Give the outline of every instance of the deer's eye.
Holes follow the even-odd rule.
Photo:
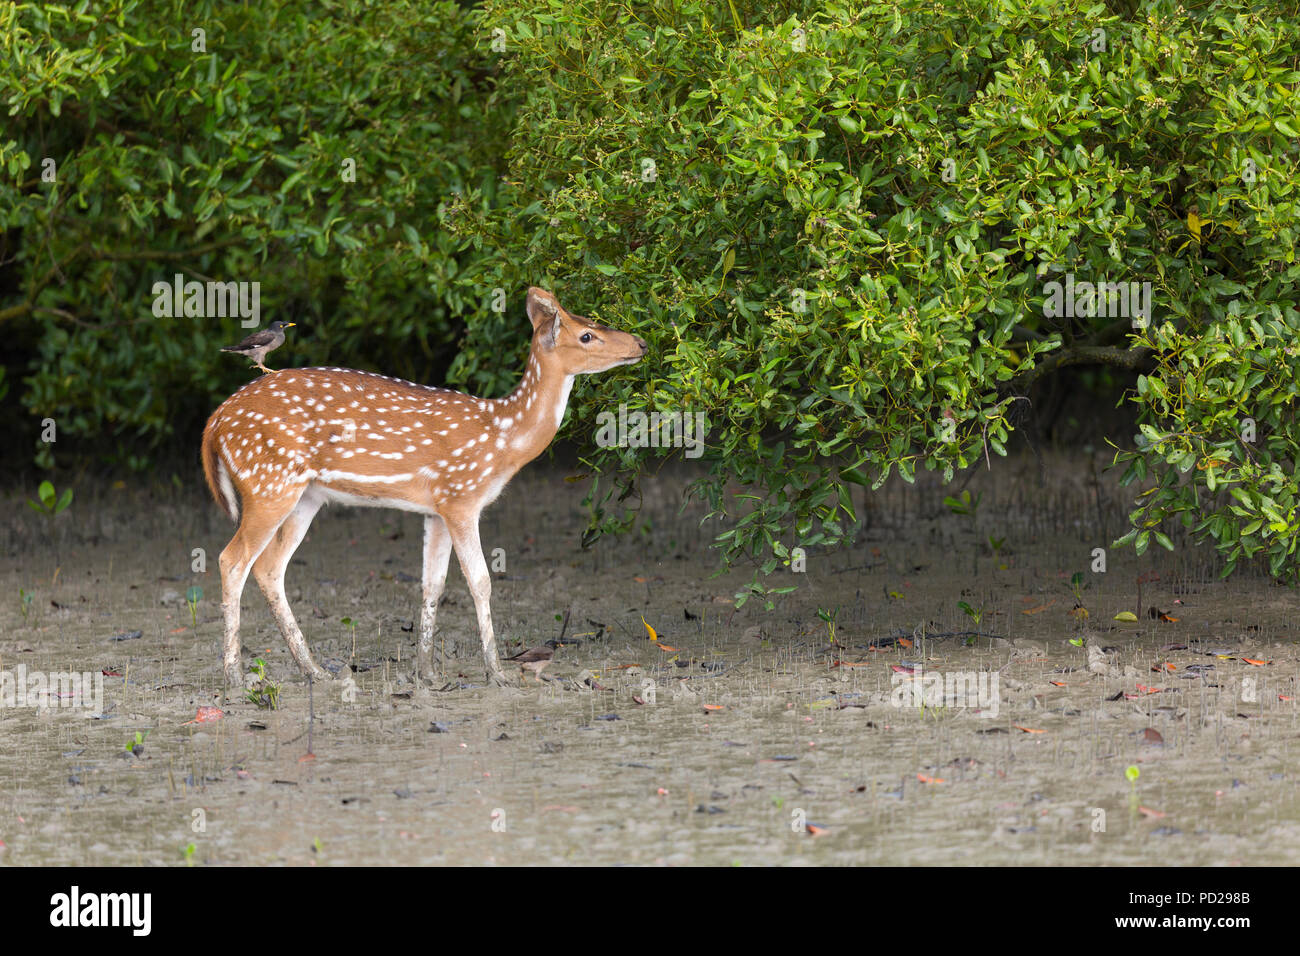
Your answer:
[[[591,342],[592,337],[591,333],[584,333],[580,338],[580,342],[585,343],[583,344]]]

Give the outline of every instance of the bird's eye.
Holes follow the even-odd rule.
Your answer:
[[[580,342],[585,343],[583,344],[591,342],[592,337],[591,333],[585,333],[580,337]]]

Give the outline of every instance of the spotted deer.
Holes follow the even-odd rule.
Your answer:
[[[336,368],[283,369],[265,374],[233,394],[209,417],[202,440],[202,458],[207,484],[218,503],[239,527],[220,557],[224,620],[223,666],[228,685],[240,678],[240,600],[250,570],[263,591],[291,653],[303,673],[320,680],[331,676],[314,661],[288,604],[284,588],[285,569],[320,507],[328,502],[403,509],[424,515],[422,596],[417,656],[418,679],[439,679],[431,661],[436,616],[453,545],[474,600],[488,680],[505,683],[496,648],[490,609],[490,578],[479,537],[479,514],[498,496],[511,478],[550,444],[561,423],[575,377],[639,362],[648,347],[640,337],[603,326],[564,310],[552,294],[535,287],[528,290],[525,309],[534,329],[526,369],[518,386],[503,398],[487,399],[365,372]]]

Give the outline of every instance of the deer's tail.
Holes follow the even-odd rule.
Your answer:
[[[239,521],[239,505],[227,467],[220,455],[213,421],[209,420],[203,436],[201,456],[206,480],[211,493],[218,504],[232,521]]]

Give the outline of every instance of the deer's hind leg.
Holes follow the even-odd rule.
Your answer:
[[[267,599],[270,609],[295,661],[303,674],[317,680],[329,680],[332,676],[315,662],[290,608],[284,588],[284,578],[288,563],[303,539],[313,519],[326,499],[314,489],[308,488],[280,524],[273,537],[253,566],[253,574]]]
[[[234,536],[220,555],[224,619],[223,666],[226,685],[231,686],[240,684],[240,602],[249,573],[262,556],[284,522],[294,510],[303,493],[299,492],[277,499],[241,494],[243,509],[239,526]]]

